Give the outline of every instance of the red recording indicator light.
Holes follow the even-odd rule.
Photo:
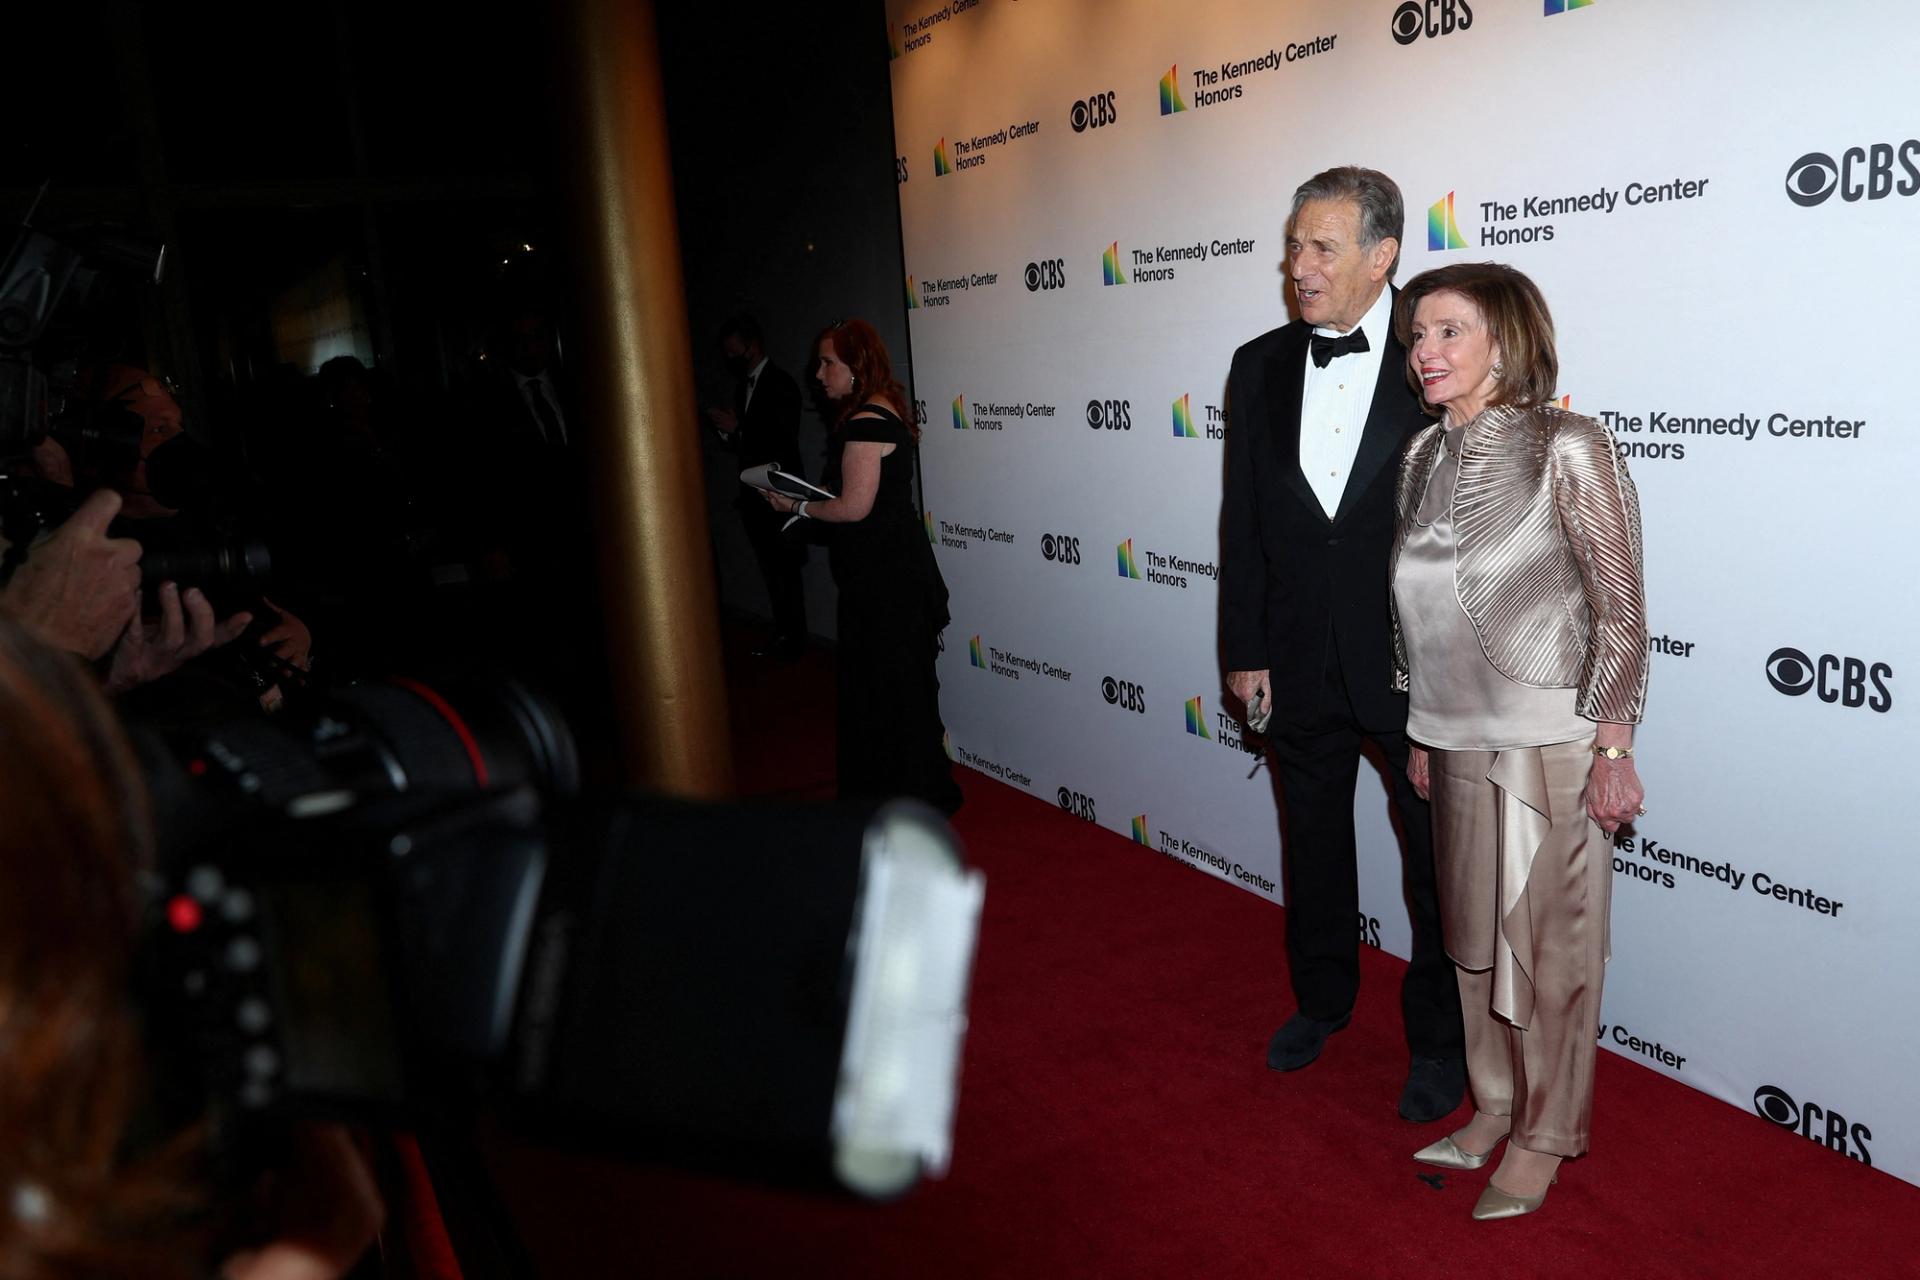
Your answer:
[[[186,894],[179,894],[172,898],[166,906],[166,916],[169,924],[177,933],[189,933],[198,929],[203,922],[202,906],[192,897]]]
[[[197,778],[205,776],[208,771],[208,766],[206,760],[200,757],[196,757],[188,762],[187,768],[190,775]]]

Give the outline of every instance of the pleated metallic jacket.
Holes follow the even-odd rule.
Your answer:
[[[1595,420],[1548,405],[1524,409],[1491,407],[1469,424],[1462,440],[1453,512],[1457,594],[1489,660],[1505,677],[1532,687],[1578,687],[1577,713],[1595,721],[1638,723],[1643,714],[1649,663],[1638,496],[1609,432]],[[1403,457],[1397,495],[1399,530],[1391,557],[1394,571],[1412,518],[1440,452],[1444,425],[1437,422],[1411,440]],[[1407,658],[1396,609],[1393,622],[1397,689],[1407,689]]]

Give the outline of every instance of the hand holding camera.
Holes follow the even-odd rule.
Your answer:
[[[119,511],[122,499],[118,493],[104,489],[91,494],[67,520],[37,541],[0,594],[0,603],[52,646],[96,660],[106,654],[137,615],[140,602],[140,544],[132,539],[108,536],[107,529]]]

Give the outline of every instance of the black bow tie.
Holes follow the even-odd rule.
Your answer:
[[[1355,353],[1363,353],[1370,349],[1364,333],[1361,329],[1356,328],[1345,335],[1334,337],[1315,332],[1310,337],[1310,353],[1316,367],[1325,368],[1334,357]]]

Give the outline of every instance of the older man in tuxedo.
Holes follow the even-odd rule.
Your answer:
[[[1289,224],[1287,267],[1302,318],[1242,345],[1233,358],[1228,387],[1230,416],[1222,523],[1221,638],[1230,692],[1250,708],[1271,709],[1270,734],[1285,807],[1286,948],[1297,1010],[1271,1038],[1267,1065],[1288,1072],[1316,1061],[1328,1037],[1349,1024],[1359,984],[1359,918],[1354,818],[1356,780],[1366,739],[1384,755],[1405,845],[1405,883],[1414,943],[1401,1001],[1411,1062],[1398,1110],[1411,1121],[1437,1120],[1459,1105],[1465,1082],[1459,998],[1441,942],[1428,808],[1405,778],[1407,697],[1394,691],[1387,568],[1395,527],[1396,467],[1405,442],[1427,421],[1406,376],[1406,351],[1394,335],[1392,276],[1397,265],[1405,215],[1397,185],[1378,171],[1343,166],[1314,176],[1295,192]]]

